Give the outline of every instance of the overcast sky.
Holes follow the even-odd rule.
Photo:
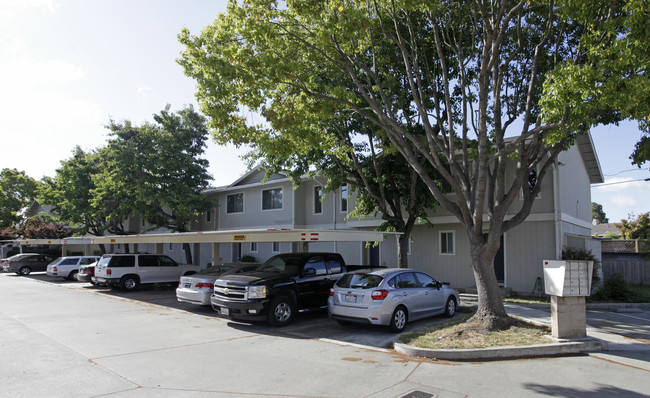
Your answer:
[[[53,175],[61,160],[69,158],[76,144],[87,150],[104,146],[107,136],[105,126],[111,118],[118,120],[128,119],[137,124],[148,121],[168,103],[177,111],[187,104],[196,104],[194,97],[194,82],[183,74],[182,68],[175,62],[182,49],[176,36],[184,26],[197,35],[204,26],[211,23],[218,12],[225,9],[226,0],[0,0],[0,131],[1,137],[0,168],[16,168],[37,179]],[[634,123],[627,123],[621,126],[598,128],[592,132],[598,156],[607,184],[649,178],[648,165],[641,170],[631,165],[628,158],[641,134]],[[602,204],[610,221],[618,221],[631,213],[638,214],[650,211],[650,182],[638,181],[592,187],[592,200]],[[244,152],[233,147],[222,147],[210,142],[206,156],[216,186],[231,184],[245,172],[245,166],[238,156]]]

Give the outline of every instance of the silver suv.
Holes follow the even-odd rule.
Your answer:
[[[91,264],[99,260],[100,256],[69,256],[65,257],[59,257],[47,266],[47,275],[52,276],[57,276],[65,278],[69,280],[77,280],[76,277],[80,266]]]
[[[189,264],[185,265],[176,263],[173,259],[165,255],[157,254],[145,254],[138,253],[134,254],[104,254],[95,267],[95,273],[94,282],[99,285],[107,285],[113,287],[118,287],[125,291],[132,291],[138,288],[140,284],[151,283],[167,283],[178,282],[181,276],[190,275],[197,273],[202,269],[198,266]]]

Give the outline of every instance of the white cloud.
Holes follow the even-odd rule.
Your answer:
[[[153,90],[149,87],[139,87],[137,90],[138,95],[140,98],[147,97],[152,91]]]
[[[4,9],[11,8],[15,9],[22,8],[44,8],[53,11],[62,5],[57,0],[0,0],[0,8]]]

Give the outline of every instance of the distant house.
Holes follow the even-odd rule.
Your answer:
[[[616,225],[616,223],[598,223],[597,220],[593,220],[592,227],[592,236],[598,238],[602,238],[608,236],[618,235],[619,236],[621,235],[619,229]]]

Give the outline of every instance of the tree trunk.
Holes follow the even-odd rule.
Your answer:
[[[479,322],[486,330],[501,330],[510,326],[511,319],[506,312],[500,292],[494,268],[494,260],[499,247],[499,243],[493,244],[486,242],[481,242],[477,237],[470,241],[471,247],[471,254],[474,274],[478,292],[478,309],[476,313],[469,322]]]
[[[191,247],[189,243],[183,243],[183,250],[185,251],[186,261],[187,264],[193,264],[192,256]]]
[[[410,237],[410,233],[405,232],[404,230],[404,234],[398,236],[398,244],[397,248],[398,266],[400,268],[408,268],[408,244]]]

